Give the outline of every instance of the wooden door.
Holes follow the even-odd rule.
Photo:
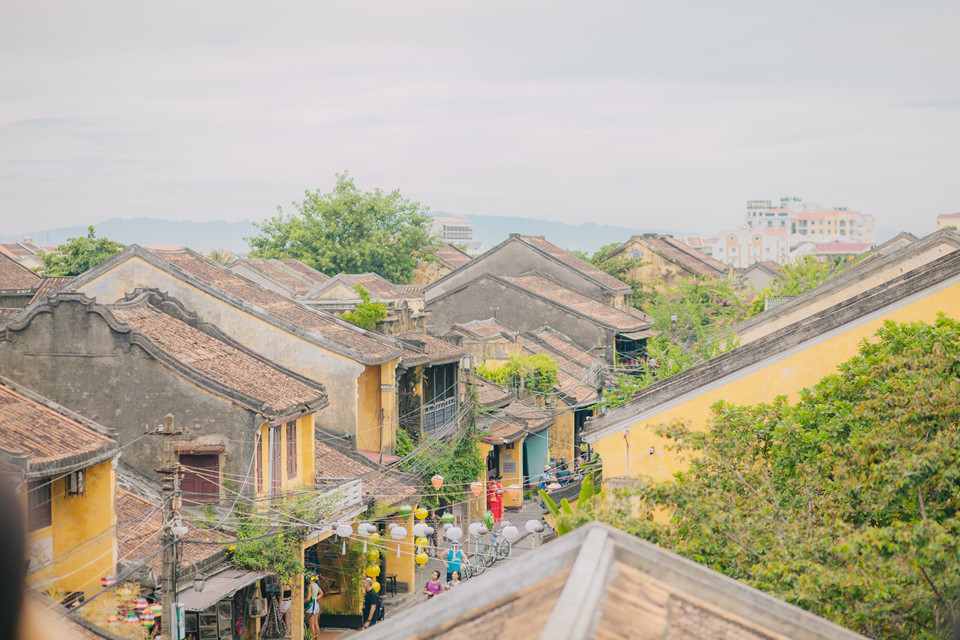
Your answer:
[[[218,503],[220,498],[219,477],[219,455],[191,455],[183,454],[178,457],[184,470],[181,481],[181,488],[184,503],[193,505]]]

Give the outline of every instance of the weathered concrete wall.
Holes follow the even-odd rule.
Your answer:
[[[162,437],[143,437],[146,430],[157,428],[167,413],[174,413],[178,427],[186,430],[183,442],[221,445],[225,447],[223,472],[239,477],[246,475],[253,452],[254,435],[260,420],[258,416],[227,399],[210,393],[153,358],[139,346],[130,344],[125,335],[114,332],[100,314],[88,312],[87,305],[71,301],[58,304],[52,313],[41,313],[22,331],[14,333],[9,341],[0,342],[0,368],[8,378],[84,416],[118,432],[121,446],[136,442],[123,449],[123,460],[148,477],[157,477],[154,471],[162,457]]]
[[[540,299],[488,278],[479,278],[466,287],[440,299],[435,299],[428,303],[428,310],[431,315],[431,331],[441,336],[448,331],[453,324],[492,317],[510,328],[521,332],[530,331],[546,325],[568,336],[572,341],[585,350],[599,349],[604,351],[608,360],[612,360],[614,349],[614,331],[595,324],[590,321]]]
[[[437,282],[425,291],[427,306],[436,297],[453,290],[484,274],[518,275],[531,271],[538,271],[559,283],[590,298],[610,304],[614,301],[610,293],[572,268],[546,257],[520,241],[511,241],[499,248],[467,263],[463,268],[441,282]],[[488,316],[476,316],[472,319],[490,317]]]
[[[626,245],[621,253],[616,254],[617,258],[630,259],[630,252],[637,248],[642,252],[641,265],[630,270],[627,277],[631,280],[642,283],[647,286],[659,289],[675,286],[679,279],[693,276],[694,274],[675,263],[661,256],[644,243],[632,238]]]
[[[357,430],[370,427],[357,424],[357,379],[364,365],[326,350],[210,295],[156,268],[137,257],[132,257],[84,286],[78,290],[106,304],[114,302],[140,287],[157,288],[182,302],[187,309],[197,314],[205,321],[215,325],[228,336],[269,359],[309,378],[325,385],[330,405],[317,414],[317,426],[330,433],[340,436],[348,434],[354,438]]]

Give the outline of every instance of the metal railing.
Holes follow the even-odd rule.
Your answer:
[[[428,434],[449,424],[456,419],[457,413],[457,397],[453,397],[440,401],[424,406],[423,432]]]

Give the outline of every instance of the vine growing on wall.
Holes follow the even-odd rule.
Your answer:
[[[510,360],[501,367],[493,368],[482,365],[477,368],[477,373],[482,377],[505,387],[518,388],[522,385],[526,389],[541,393],[550,393],[558,383],[558,365],[554,359],[544,354],[533,354],[531,355],[511,356]]]

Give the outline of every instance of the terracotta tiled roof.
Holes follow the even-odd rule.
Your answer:
[[[449,266],[455,269],[473,260],[469,255],[452,245],[447,244],[437,248],[435,253],[436,257]]]
[[[582,365],[564,354],[546,346],[534,339],[533,335],[522,334],[517,337],[524,350],[527,354],[541,354],[551,357],[558,365],[557,390],[573,399],[578,403],[596,398],[599,379],[598,369],[595,361],[586,365]],[[561,341],[556,336],[552,336],[554,342]]]
[[[256,285],[190,250],[170,252],[157,252],[158,256],[188,272],[194,276],[234,296],[307,330],[312,331],[330,340],[357,350],[366,357],[382,361],[400,356],[400,349],[389,341],[380,339],[374,334],[359,329],[328,314],[314,310]]]
[[[960,212],[956,213],[948,214],[941,214],[937,216],[937,219],[960,219]]]
[[[396,504],[400,501],[417,495],[419,489],[415,479],[408,475],[384,467],[365,458],[360,460],[350,456],[318,440],[315,446],[315,463],[317,482],[324,485],[335,485],[342,481],[358,478],[362,479],[364,495],[381,503]]]
[[[466,323],[454,324],[452,328],[478,339],[497,337],[501,335],[512,338],[516,335],[517,332],[503,325],[493,318],[481,320],[476,320]]]
[[[41,277],[23,265],[14,258],[7,255],[0,254],[0,289],[31,289],[37,286],[41,282]]]
[[[116,443],[113,439],[99,433],[77,421],[54,407],[53,403],[42,403],[37,395],[32,398],[0,382],[0,449],[27,456],[31,465],[60,461],[77,456],[91,455],[115,447]]]
[[[71,276],[47,276],[42,279],[39,286],[30,301],[31,304],[45,297],[74,278]]]
[[[797,213],[797,220],[816,220],[840,217],[847,215],[857,217],[861,217],[865,216],[862,212],[846,210],[822,210],[820,211],[807,211]]]
[[[539,249],[550,256],[596,281],[608,288],[615,291],[630,291],[630,286],[568,252],[551,243],[541,236],[519,236],[523,242]]]
[[[0,307],[0,321],[13,316],[22,310],[22,308],[16,307],[17,308],[9,307]]]
[[[314,281],[304,276],[292,273],[281,264],[276,264],[273,260],[248,258],[240,262],[243,263],[284,286],[295,293],[301,294],[307,292],[317,284]]]
[[[381,300],[395,300],[412,299],[414,296],[396,286],[384,278],[375,273],[365,273],[361,274],[343,274],[348,278],[354,282],[359,284],[370,293],[373,298]]]
[[[4,243],[0,244],[0,253],[4,254],[10,257],[17,258],[48,253],[48,251],[28,241],[23,241],[15,243]]]
[[[305,405],[315,405],[325,402],[326,396],[322,386],[316,383],[310,383],[248,353],[219,340],[144,302],[118,303],[110,307],[116,318],[146,336],[161,349],[182,363],[226,386],[269,406],[276,413]]]
[[[651,234],[646,234],[641,238],[650,248],[662,256],[677,263],[695,274],[714,277],[722,276],[727,270],[726,265],[711,257],[670,236]]]
[[[512,390],[503,388],[478,376],[474,378],[474,384],[480,405],[486,408],[505,406],[513,398],[514,394]]]
[[[648,323],[614,307],[592,299],[574,291],[566,288],[551,280],[539,274],[531,274],[519,276],[508,276],[498,275],[493,277],[509,282],[552,303],[566,307],[581,315],[607,326],[620,330],[635,330],[649,327]]]
[[[414,343],[418,352],[421,352],[429,358],[429,362],[434,365],[445,364],[458,361],[466,355],[465,351],[459,347],[423,332],[407,332],[395,336],[406,344]]]
[[[537,433],[550,425],[554,419],[553,411],[531,407],[519,401],[513,401],[506,407],[478,417],[478,426],[481,431],[481,437],[488,437],[494,439],[501,439],[507,442],[515,441],[531,433]]]
[[[271,259],[270,263],[279,263],[288,269],[295,272],[299,275],[312,281],[316,284],[321,284],[330,278],[321,272],[298,260],[290,258],[284,259]]]
[[[162,505],[147,500],[125,489],[117,488],[117,543],[119,559],[130,563],[145,562],[159,577],[162,567],[162,554],[157,552],[161,550]],[[180,546],[180,566],[189,568],[191,562],[196,564],[222,552],[224,547],[214,544],[190,544],[191,541],[210,543],[234,541],[235,537],[222,531],[201,528],[185,516],[184,521],[188,530]]]

